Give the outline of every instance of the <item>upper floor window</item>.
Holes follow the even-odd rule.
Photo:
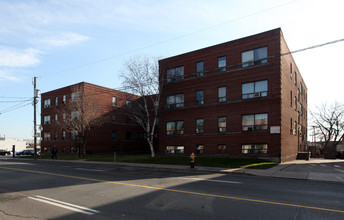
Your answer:
[[[242,84],[242,99],[250,99],[255,98],[266,97],[267,95],[268,88],[268,84],[267,80],[261,80],[263,81],[259,81],[247,83]]]
[[[203,90],[200,90],[196,91],[196,104],[199,105],[203,105],[204,103],[204,92]]]
[[[78,120],[80,116],[80,112],[78,111],[75,111],[71,112],[71,119],[74,120]]]
[[[263,48],[258,48],[253,50],[242,52],[242,68],[250,66],[263,64],[267,63],[267,47],[261,47]]]
[[[257,131],[268,130],[268,114],[266,113],[262,114],[242,115],[242,131]]]
[[[171,122],[167,122],[166,125],[166,134],[169,135],[183,135],[184,133],[184,121],[175,121]]]
[[[58,106],[58,97],[56,95],[55,100],[55,106]]]
[[[73,92],[75,93],[71,93],[71,100],[72,102],[76,101],[79,95],[79,92]]]
[[[114,95],[112,98],[112,104],[113,106],[117,106],[117,99]]]
[[[65,104],[66,104],[66,95],[63,95],[63,98],[62,103]]]
[[[226,102],[226,87],[219,87],[218,90],[218,102]]]
[[[55,114],[55,121],[58,121],[58,114]]]
[[[72,131],[71,132],[71,140],[78,140],[78,131],[74,130]]]
[[[179,108],[184,106],[184,94],[177,94],[175,95],[167,96],[166,103],[166,108],[169,109]]]
[[[198,62],[197,61],[196,66],[197,76],[200,77],[198,76],[203,76],[204,74],[204,62],[202,61]]]
[[[112,131],[112,140],[115,141],[117,136],[116,133],[116,131]]]
[[[44,102],[44,108],[52,107],[51,106],[51,100],[49,99],[45,99]]]
[[[126,107],[129,109],[133,108],[132,107],[132,101],[130,100],[126,100]]]
[[[196,134],[202,134],[204,131],[204,119],[197,119],[196,122]]]
[[[50,124],[50,116],[44,116],[44,124]]]
[[[184,66],[179,66],[181,67],[178,67],[170,69],[167,70],[167,82],[175,82],[180,81],[184,79]]]
[[[218,132],[223,133],[227,132],[226,131],[226,117],[219,117],[218,120]]]
[[[66,131],[64,129],[62,132],[62,140],[65,140],[66,138]]]
[[[297,85],[297,72],[295,70],[294,75],[294,84]]]
[[[221,73],[222,72],[226,71],[226,56],[221,56],[223,57],[218,57],[218,69]]]
[[[297,111],[297,97],[295,95],[294,100],[294,110]]]
[[[114,112],[112,115],[112,123],[116,123],[116,114]]]

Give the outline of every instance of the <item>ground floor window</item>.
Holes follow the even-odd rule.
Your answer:
[[[203,154],[204,152],[204,150],[205,146],[200,144],[201,145],[196,145],[196,154]]]
[[[184,146],[166,146],[166,154],[183,154],[184,152]]]
[[[219,144],[217,148],[218,148],[218,152],[221,154],[225,154],[227,152],[226,149],[226,145],[224,144]]]
[[[268,145],[266,144],[245,144],[243,145],[242,146],[242,154],[267,154],[268,152]]]

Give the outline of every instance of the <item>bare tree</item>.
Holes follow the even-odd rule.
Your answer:
[[[155,157],[154,146],[154,137],[157,120],[159,104],[160,102],[160,93],[162,85],[159,81],[159,72],[158,59],[145,56],[136,56],[131,58],[125,62],[124,67],[121,73],[121,77],[123,80],[122,86],[124,87],[127,92],[137,95],[141,96],[141,98],[137,99],[134,107],[130,108],[127,108],[127,113],[138,122],[139,125],[143,128],[146,133],[146,139],[149,145],[152,157]]]
[[[311,112],[312,118],[312,125],[314,132],[315,137],[323,141],[325,150],[328,147],[330,142],[333,142],[332,147],[336,147],[340,141],[343,141],[344,135],[344,105],[336,102],[329,106],[327,104],[323,104],[321,107],[317,107],[315,112]]]
[[[103,117],[100,113],[98,106],[99,106],[91,97],[92,94],[85,94],[83,88],[80,86],[76,86],[72,92],[71,99],[64,107],[59,110],[59,114],[63,117],[61,120],[57,121],[57,125],[64,130],[72,133],[72,138],[78,143],[77,147],[79,148],[79,157],[81,153],[81,147],[83,155],[85,155],[87,151],[87,142],[90,135],[91,128],[95,126],[99,126],[104,122]]]

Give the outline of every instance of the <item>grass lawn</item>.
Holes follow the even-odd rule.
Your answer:
[[[213,157],[196,157],[195,162],[195,166],[221,167],[228,168],[237,168],[260,169],[267,169],[272,167],[278,165],[278,163],[260,159],[246,158],[235,158]],[[116,155],[116,162],[141,163],[161,164],[178,165],[190,165],[190,158],[186,156],[157,156],[154,158],[147,154],[125,154],[121,155]],[[93,161],[114,162],[114,154],[91,154],[93,155],[88,155],[84,158],[79,158],[75,155],[58,155],[58,159],[65,160],[69,160],[84,159],[88,161]],[[41,159],[51,159],[50,155],[41,155]]]

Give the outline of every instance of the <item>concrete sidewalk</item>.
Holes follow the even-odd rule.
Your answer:
[[[282,178],[310,180],[334,182],[344,183],[344,160],[336,160],[314,159],[308,161],[302,160],[297,160],[281,164],[266,170],[237,168],[232,169],[216,167],[209,167],[197,166],[194,168],[190,168],[190,166],[182,165],[170,165],[156,164],[134,163],[112,162],[101,162],[78,160],[60,160],[42,159],[38,159],[39,162],[48,162],[82,164],[115,166],[116,167],[127,167],[144,168],[160,170],[176,170],[209,172],[220,173],[237,174],[258,176]],[[29,161],[33,161],[33,159],[8,158],[5,160]],[[1,159],[6,159],[2,157]]]

